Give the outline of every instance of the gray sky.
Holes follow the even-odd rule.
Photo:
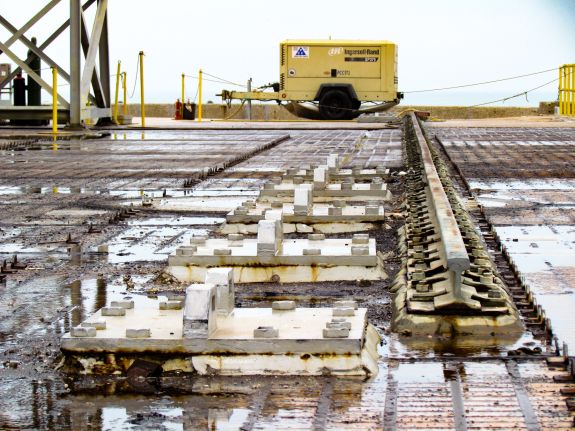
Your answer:
[[[180,74],[196,75],[199,67],[212,74],[242,84],[251,76],[255,85],[279,80],[278,45],[284,39],[328,38],[339,39],[387,39],[399,44],[399,90],[406,91],[449,86],[524,74],[575,62],[575,0],[371,0],[367,1],[317,0],[279,2],[267,0],[213,0],[207,1],[173,0],[109,0],[112,64],[120,60],[128,75],[130,94],[133,86],[138,51],[143,50],[146,55],[145,64],[146,100],[150,102],[171,102],[180,96]],[[557,73],[551,72],[531,77],[498,84],[444,92],[407,94],[404,104],[422,104],[469,105],[493,100],[529,89],[556,78]],[[2,0],[2,14],[18,28],[48,1],[44,0],[26,0],[19,2]],[[67,18],[69,2],[64,0],[26,35],[36,35],[42,41]],[[553,83],[529,96],[529,103],[524,97],[504,103],[517,106],[556,98],[557,83]],[[68,68],[68,32],[47,51]],[[221,88],[235,89],[230,86],[206,82],[204,100],[220,100],[214,96]],[[197,85],[195,80],[187,79],[187,97],[194,97]],[[26,50],[18,44],[15,50],[23,56]],[[131,102],[137,102],[139,91],[137,87]],[[9,34],[3,30],[0,36],[5,41]],[[7,56],[1,55],[0,62],[7,62]]]

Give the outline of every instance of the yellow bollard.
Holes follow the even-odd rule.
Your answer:
[[[182,73],[181,78],[181,99],[180,116],[182,120],[183,118],[184,107],[185,87],[185,75],[186,74]]]
[[[52,97],[53,97],[52,110],[52,133],[57,135],[58,131],[57,129],[58,127],[58,102],[57,79],[57,72],[56,68],[52,68],[52,76],[53,80],[52,84],[53,88]]]
[[[118,123],[118,105],[119,89],[120,75],[121,65],[121,61],[118,61],[116,78],[115,95],[114,116],[114,120],[117,125]]]
[[[141,127],[145,127],[145,112],[144,89],[144,61],[143,63],[144,52],[140,51],[139,55],[140,69],[140,78],[141,106]]]
[[[199,84],[198,93],[198,122],[202,122],[202,77],[203,73],[201,68],[199,71],[199,81],[198,86]]]
[[[124,72],[122,73],[123,79],[123,113],[124,119],[127,115],[127,74],[128,73]]]

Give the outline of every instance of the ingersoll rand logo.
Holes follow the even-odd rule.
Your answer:
[[[334,56],[339,55],[343,53],[343,48],[339,47],[333,47],[335,48],[330,48],[328,51],[328,55],[330,56]]]

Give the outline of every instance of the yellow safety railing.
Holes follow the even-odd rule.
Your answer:
[[[140,83],[140,90],[141,102],[140,100],[141,108],[141,127],[145,127],[145,110],[144,87],[144,52],[140,51],[139,55]]]
[[[119,88],[121,69],[121,61],[118,61],[117,68],[116,78],[115,91],[115,96],[114,111],[113,118],[115,123],[117,124],[119,123],[118,118],[118,106],[119,92]]]
[[[559,70],[559,111],[560,115],[571,116],[575,116],[575,64],[568,64],[560,67]]]
[[[199,70],[198,95],[198,122],[202,122],[202,81],[203,73],[202,69]]]
[[[55,136],[58,132],[58,93],[57,88],[58,84],[57,73],[57,68],[52,68],[52,99],[52,132]]]
[[[123,114],[124,120],[127,116],[127,72],[122,72],[122,77],[123,77],[122,81],[123,91]]]

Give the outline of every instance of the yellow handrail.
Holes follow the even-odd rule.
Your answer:
[[[54,135],[58,133],[58,117],[57,119],[58,111],[58,103],[57,80],[57,72],[56,68],[52,68],[52,87],[53,85],[52,92],[52,132]]]
[[[120,75],[121,65],[121,61],[118,61],[116,79],[115,94],[114,115],[114,120],[117,125],[118,123],[118,105],[119,89]]]
[[[202,77],[203,73],[201,68],[199,71],[199,81],[198,86],[199,84],[198,93],[198,122],[202,122]]]
[[[124,72],[122,73],[123,79],[123,113],[124,119],[127,115],[127,74],[128,73]]]
[[[140,69],[140,82],[141,104],[141,127],[145,127],[145,114],[144,91],[144,61],[143,63],[144,52],[140,51],[139,55]]]

